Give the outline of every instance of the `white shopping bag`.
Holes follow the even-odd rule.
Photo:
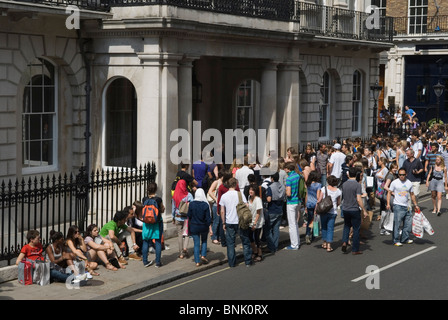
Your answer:
[[[33,283],[38,284],[42,286],[50,284],[50,262],[41,261],[36,259],[35,263],[35,267],[33,277]]]
[[[426,231],[429,235],[433,235],[435,233],[430,223],[424,215],[422,213],[422,222],[424,231]]]
[[[381,222],[380,227],[385,230],[391,232],[393,231],[394,221],[394,215],[392,211],[390,210],[389,210],[382,213],[381,218]]]
[[[421,211],[416,211],[414,214],[412,224],[412,233],[418,238],[422,238],[423,236],[424,231],[423,224],[423,213],[422,215]]]

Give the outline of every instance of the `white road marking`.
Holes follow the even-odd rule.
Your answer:
[[[357,282],[373,275],[380,272],[395,266],[406,261],[437,248],[437,246],[433,246],[426,249],[411,255],[407,257],[397,261],[393,263],[376,270],[374,272],[366,274],[362,276],[355,279],[351,280],[353,282]]]

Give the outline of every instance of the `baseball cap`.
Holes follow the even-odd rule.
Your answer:
[[[341,149],[341,145],[338,143],[337,143],[332,147],[335,149]]]

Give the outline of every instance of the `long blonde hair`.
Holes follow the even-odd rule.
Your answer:
[[[442,169],[445,169],[446,165],[445,167],[445,164],[443,156],[439,155],[438,156],[437,154],[436,159],[439,158],[440,158],[441,162],[440,167],[442,167]]]

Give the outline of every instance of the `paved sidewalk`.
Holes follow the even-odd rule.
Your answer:
[[[34,299],[47,300],[105,300],[118,299],[186,277],[223,264],[227,265],[227,257],[226,248],[220,245],[212,244],[209,237],[207,258],[211,263],[196,268],[193,258],[193,239],[190,238],[189,247],[189,258],[183,259],[178,259],[177,238],[166,239],[166,245],[171,249],[162,251],[162,268],[157,268],[153,266],[144,269],[142,262],[130,260],[125,269],[121,269],[115,272],[106,269],[101,264],[96,271],[101,274],[88,281],[86,285],[79,288],[67,288],[65,284],[54,282],[47,286],[30,285],[26,286],[20,285],[16,279],[0,284],[0,300],[6,299],[17,300],[30,300]],[[280,230],[280,250],[289,244],[289,237],[288,228],[286,227]],[[238,236],[236,251],[239,262],[243,254]],[[301,227],[300,233],[303,246],[304,244],[305,228]],[[274,254],[265,254],[264,259],[275,259]],[[342,220],[338,214],[337,222],[342,224]],[[151,253],[149,259],[154,259],[155,255]]]

